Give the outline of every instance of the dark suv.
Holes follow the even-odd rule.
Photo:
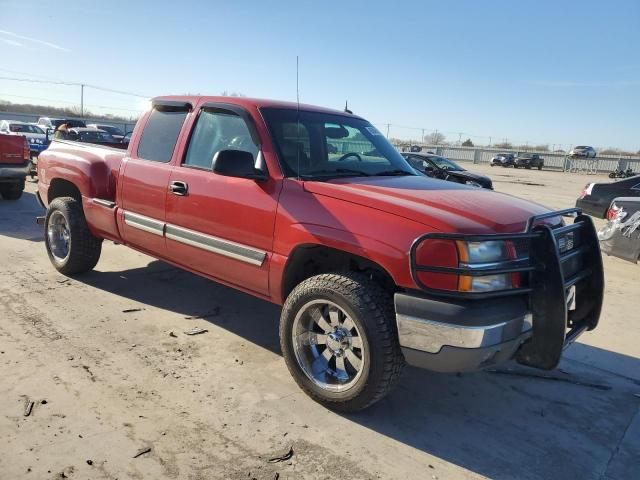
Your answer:
[[[524,153],[517,156],[514,161],[514,167],[517,168],[523,167],[527,169],[536,168],[541,171],[544,164],[544,159],[539,154],[535,153]]]

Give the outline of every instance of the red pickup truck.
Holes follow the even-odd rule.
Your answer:
[[[555,212],[536,204],[484,189],[429,178],[416,172],[375,127],[354,114],[292,103],[242,98],[184,96],[156,98],[137,124],[127,150],[55,140],[38,161],[38,196],[46,207],[46,250],[55,268],[69,276],[92,269],[99,260],[103,238],[124,244],[190,271],[283,306],[280,324],[281,349],[291,374],[304,391],[323,405],[339,411],[359,411],[381,398],[397,380],[405,363],[441,372],[473,371],[515,358],[519,363],[545,369],[555,368],[565,347],[584,331],[597,327],[603,296],[603,271],[597,236],[591,220],[576,208]]]
[[[31,161],[29,144],[25,136],[0,134],[0,195],[7,200],[16,200],[20,198],[25,188],[25,177],[30,174]]]

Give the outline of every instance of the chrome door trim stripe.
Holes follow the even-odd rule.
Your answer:
[[[152,218],[126,211],[124,213],[124,221],[126,225],[160,236],[164,236],[164,230],[165,224],[162,222]]]
[[[112,201],[98,198],[93,198],[93,203],[110,208],[114,208],[116,205],[116,203]]]
[[[261,266],[265,260],[267,252],[230,241],[201,233],[171,224],[166,224],[166,238],[195,247],[238,260],[257,266]]]

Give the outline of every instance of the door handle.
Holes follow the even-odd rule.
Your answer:
[[[186,182],[180,181],[172,181],[169,185],[169,191],[175,195],[182,196],[186,196],[188,192],[188,186]]]

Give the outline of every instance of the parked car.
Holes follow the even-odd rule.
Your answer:
[[[29,144],[31,157],[37,157],[39,153],[46,149],[50,142],[49,137],[44,130],[37,126],[24,122],[9,120],[2,120],[0,123],[0,133],[6,134],[19,135],[25,136]]]
[[[468,185],[490,189],[493,189],[492,182],[490,178],[486,176],[470,172],[466,170],[448,158],[431,154],[402,153],[412,167],[430,177]]]
[[[120,143],[127,144],[129,143],[131,138],[132,132],[127,132],[123,137]],[[337,153],[337,147],[334,152],[332,153]],[[328,148],[329,146],[331,144],[328,144]]]
[[[636,263],[640,260],[640,197],[620,197],[614,199],[606,215],[608,222],[604,228],[598,232],[601,248],[604,253]]]
[[[605,218],[606,213],[615,197],[640,197],[640,175],[625,179],[608,183],[588,183],[583,190],[576,202],[576,206],[582,209],[586,214],[600,218]]]
[[[523,167],[527,169],[538,168],[538,170],[542,170],[544,163],[544,159],[539,154],[535,153],[522,153],[515,157],[514,162],[514,168],[519,168]]]
[[[490,164],[492,166],[501,166],[505,167],[514,166],[515,154],[511,153],[498,153],[491,159]]]
[[[97,129],[108,132],[111,136],[119,142],[121,142],[125,134],[120,128],[109,125],[101,124],[87,124],[87,128]]]
[[[65,119],[44,117],[40,117],[37,124],[46,131],[54,132],[60,125],[66,124],[68,128],[85,128],[86,126],[85,122],[81,120],[71,119]]]
[[[595,158],[596,158],[597,154],[594,148],[590,146],[576,146],[570,151],[569,156],[572,157]]]
[[[25,187],[25,178],[30,172],[30,151],[29,144],[26,137],[18,135],[10,135],[0,133],[0,195],[6,200],[16,200],[20,198]]]
[[[70,128],[63,138],[67,140],[89,143],[108,145],[121,145],[122,143],[114,138],[111,134],[105,131],[92,128]]]
[[[597,326],[603,295],[603,272],[597,237],[591,218],[580,214],[566,226],[561,218],[578,210],[552,211],[538,204],[487,190],[419,175],[375,127],[362,118],[346,112],[282,102],[236,97],[177,96],[156,98],[143,115],[127,152],[95,145],[56,141],[41,155],[37,196],[46,208],[44,245],[53,266],[67,276],[91,270],[99,260],[103,238],[115,241],[260,298],[283,305],[279,332],[284,361],[296,382],[309,396],[328,408],[343,412],[361,410],[383,397],[396,382],[405,363],[437,371],[460,372],[490,367],[513,358],[528,366],[550,369],[558,365],[563,349],[584,332]],[[358,148],[341,154],[328,154],[326,143],[357,136],[358,143],[343,142],[344,148]],[[375,156],[361,156],[360,151],[377,152]]]

